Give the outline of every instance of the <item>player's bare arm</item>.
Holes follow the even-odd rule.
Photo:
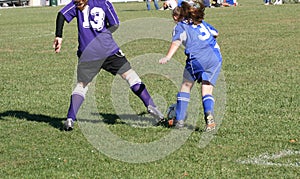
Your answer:
[[[181,43],[181,41],[179,40],[174,41],[172,42],[168,52],[166,56],[166,57],[163,58],[159,60],[159,63],[162,64],[166,64],[172,57],[176,52],[178,49]]]

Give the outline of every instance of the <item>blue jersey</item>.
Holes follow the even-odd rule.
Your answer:
[[[74,0],[72,1],[60,10],[60,11],[64,16],[67,22],[71,22],[75,18],[77,18],[78,36],[78,42],[79,44],[77,54],[81,61],[88,61],[99,60],[104,59],[114,54],[120,49],[114,40],[111,33],[108,29],[111,26],[119,24],[119,20],[111,2],[107,0],[88,0],[88,4],[85,6],[84,10],[80,11],[76,6]]]
[[[221,61],[222,59],[219,46],[214,36],[218,36],[218,31],[212,26],[204,21],[202,21],[202,23],[198,25],[194,25],[188,24],[184,22],[180,22],[176,25],[174,29],[172,41],[180,40],[185,47],[185,54],[187,55],[188,59],[193,59],[197,58],[197,60],[201,60],[205,61],[210,60],[216,60]]]
[[[174,29],[172,41],[181,41],[185,48],[185,52],[187,59],[186,70],[188,70],[191,76],[190,80],[205,80],[210,82],[214,85],[220,71],[222,61],[222,57],[219,46],[216,40],[215,36],[218,36],[218,31],[212,26],[203,20],[201,24],[195,25],[189,24],[185,22],[180,22],[176,25]]]

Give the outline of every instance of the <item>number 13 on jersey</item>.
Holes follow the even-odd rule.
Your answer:
[[[83,14],[84,19],[83,26],[84,28],[88,28],[92,27],[94,29],[98,31],[102,30],[104,25],[105,13],[102,8],[96,7],[95,7],[90,10],[89,11],[89,6],[87,5],[82,12]],[[92,16],[90,21],[89,15],[90,16]]]

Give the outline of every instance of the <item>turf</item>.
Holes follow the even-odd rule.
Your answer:
[[[298,178],[300,174],[300,132],[299,87],[300,79],[299,52],[300,23],[299,4],[290,3],[279,6],[264,6],[262,1],[240,0],[238,7],[206,9],[206,20],[219,30],[220,34],[218,40],[224,60],[221,76],[216,88],[216,101],[219,113],[218,119],[220,124],[216,133],[209,135],[203,133],[201,129],[203,125],[201,104],[197,112],[198,118],[189,117],[192,121],[188,130],[178,131],[163,127],[152,127],[149,123],[150,119],[140,101],[126,88],[115,88],[115,84],[119,85],[119,81],[107,72],[102,71],[93,82],[90,93],[94,92],[94,104],[87,102],[84,109],[89,110],[91,105],[97,106],[92,113],[80,112],[83,120],[75,125],[76,129],[69,133],[62,130],[69,102],[69,97],[74,85],[74,74],[76,67],[77,34],[75,21],[65,25],[63,48],[61,53],[55,54],[52,48],[56,14],[61,7],[36,7],[0,9],[0,77],[0,178]],[[145,3],[114,3],[116,10],[124,27],[128,24],[132,26],[120,30],[124,35],[115,35],[119,42],[132,36],[137,38],[120,44],[129,60],[140,74],[148,70],[154,72],[142,75],[142,79],[163,111],[171,104],[175,103],[180,78],[172,81],[171,76],[181,76],[182,70],[172,70],[170,76],[160,75],[173,68],[159,66],[155,62],[167,52],[173,26],[170,11],[146,11]],[[115,100],[112,89],[128,97],[128,103],[132,111],[124,113],[116,107],[119,103]],[[172,64],[179,68],[184,64],[184,56],[182,48],[175,55]],[[145,38],[140,38],[135,29],[141,26],[150,25],[150,29],[141,29]],[[156,34],[160,35],[164,30],[159,27],[167,27],[167,33],[163,37],[152,38]],[[198,85],[194,89],[193,101],[198,101],[196,92],[200,90]],[[162,20],[157,23],[147,23],[157,19]],[[141,24],[131,24],[137,19]],[[136,120],[136,116],[147,120]]]

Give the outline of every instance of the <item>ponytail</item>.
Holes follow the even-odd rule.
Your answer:
[[[190,15],[191,19],[194,24],[200,24],[204,18],[205,14],[204,12],[205,10],[205,5],[202,3],[198,1],[197,3],[196,1],[194,5],[192,9],[191,7]]]

